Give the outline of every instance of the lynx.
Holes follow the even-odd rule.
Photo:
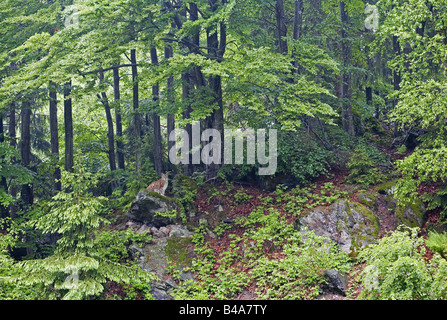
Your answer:
[[[164,196],[166,190],[168,186],[168,175],[163,173],[161,179],[150,184],[147,188],[148,191],[151,192],[156,192]]]

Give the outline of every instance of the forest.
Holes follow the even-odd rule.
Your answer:
[[[447,0],[0,0],[0,300],[447,300],[447,131],[447,42]]]

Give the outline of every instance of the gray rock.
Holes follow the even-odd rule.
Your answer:
[[[327,270],[323,273],[327,281],[327,287],[332,291],[340,294],[344,296],[346,296],[346,292],[348,285],[348,278],[346,274],[336,270]]]
[[[356,247],[362,247],[375,241],[379,232],[379,222],[377,218],[370,209],[359,203],[355,203],[343,200],[335,203],[328,208],[316,208],[307,215],[299,220],[299,224],[301,229],[305,226],[310,230],[314,230],[315,234],[329,238],[336,242],[341,250],[347,252],[356,251]]]
[[[177,283],[169,276],[166,270],[170,262],[170,257],[167,250],[170,242],[189,237],[187,237],[193,234],[183,226],[175,225],[168,225],[170,226],[160,228],[167,233],[167,236],[153,240],[150,244],[146,244],[144,247],[140,248],[135,245],[131,246],[131,254],[139,258],[137,264],[145,271],[151,273],[157,276],[157,280],[153,281],[151,285],[151,292],[155,300],[173,300],[172,294],[174,289],[178,287]],[[194,280],[194,278],[191,272],[185,271],[181,267],[180,274],[180,281]]]
[[[163,216],[162,214],[177,208],[175,202],[167,198],[160,195],[156,195],[153,193],[147,193],[147,191],[141,191],[137,196],[136,200],[132,204],[130,209],[127,214],[127,217],[133,221],[142,223],[148,225],[154,226],[158,228],[166,226],[170,224],[175,224],[177,217]]]

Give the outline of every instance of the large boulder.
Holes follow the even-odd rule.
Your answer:
[[[310,230],[314,230],[315,234],[329,238],[336,242],[341,250],[349,253],[356,252],[358,248],[363,247],[368,244],[374,243],[379,233],[380,226],[377,218],[371,210],[362,204],[344,200],[333,203],[329,208],[319,207],[310,212],[304,217],[299,220],[301,228],[306,227]]]
[[[138,193],[136,199],[132,204],[130,209],[127,214],[127,217],[131,220],[143,223],[158,228],[169,225],[175,224],[179,218],[177,212],[178,212],[176,202],[155,192],[147,192],[146,190]]]
[[[193,233],[184,226],[180,225],[169,225],[158,229],[154,227],[148,228],[138,223],[132,223],[128,226],[137,233],[146,232],[150,232],[153,236],[153,241],[141,247],[134,245],[131,246],[131,255],[138,261],[138,265],[145,271],[154,274],[158,278],[151,283],[152,288],[151,292],[155,300],[173,300],[173,292],[178,286],[179,282],[194,280],[192,273],[186,270],[190,267],[195,253],[192,248],[192,239]],[[174,280],[168,272],[168,267],[173,263],[177,266],[179,278]]]

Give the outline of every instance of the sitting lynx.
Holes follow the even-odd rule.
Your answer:
[[[163,173],[161,179],[150,184],[147,188],[148,191],[151,192],[156,192],[164,196],[166,190],[168,186],[168,175]]]

